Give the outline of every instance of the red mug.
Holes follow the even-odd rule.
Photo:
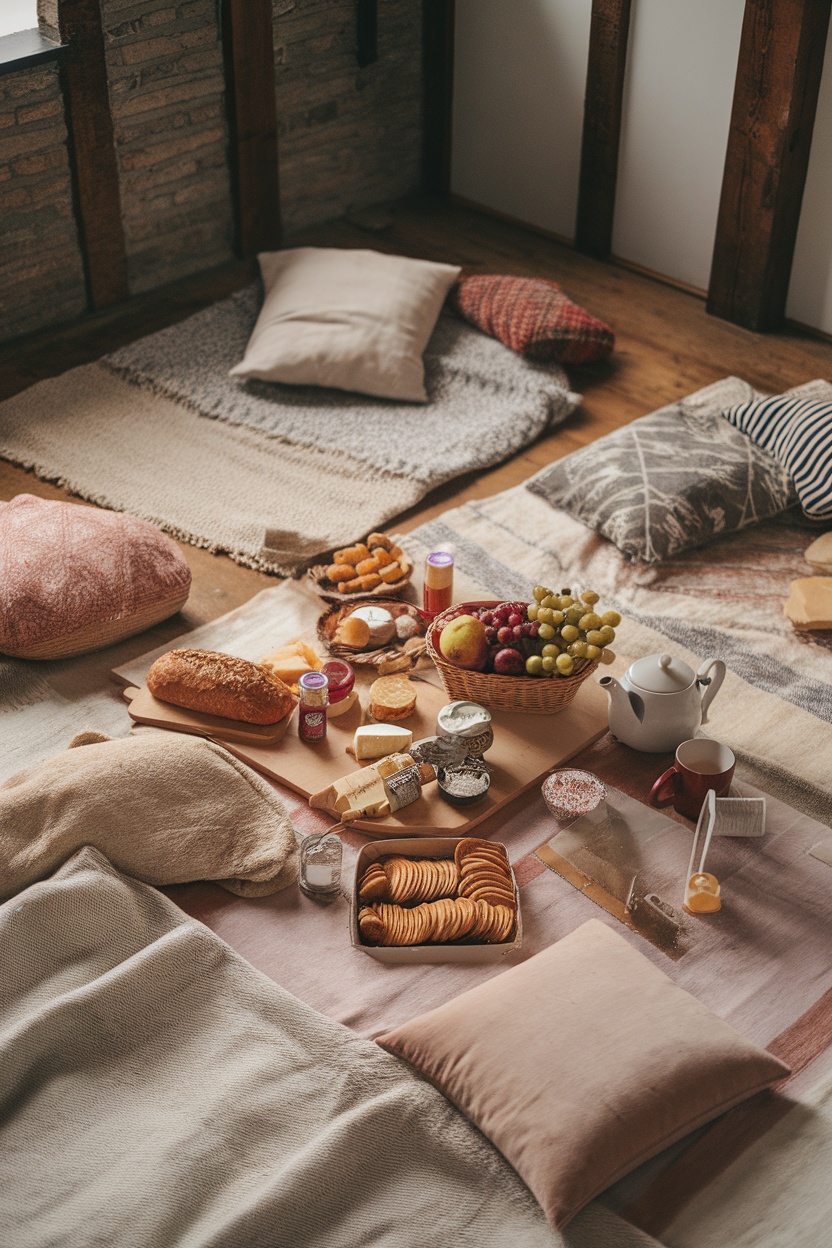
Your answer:
[[[728,794],[735,767],[735,756],[727,746],[708,738],[697,738],[682,742],[677,749],[675,762],[655,782],[650,793],[650,803],[659,807],[673,804],[677,812],[693,820],[697,819],[708,791],[713,789],[718,798]]]

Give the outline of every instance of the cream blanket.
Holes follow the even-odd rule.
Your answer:
[[[259,776],[217,744],[182,734],[148,731],[126,739],[110,740],[94,732],[75,737],[72,748],[8,779],[0,788],[0,901],[53,871],[83,845],[94,845],[121,869],[150,884],[171,884],[209,879],[242,896],[272,894],[296,879],[296,837],[284,807],[274,790]]]
[[[644,1248],[652,1242],[598,1206],[576,1220],[566,1241],[555,1235],[518,1177],[474,1128],[436,1091],[396,1058],[309,1008],[253,969],[207,929],[155,891],[116,872],[96,851],[86,848],[49,880],[29,888],[0,910],[0,1240],[11,1248],[116,1246],[120,1248],[450,1248],[540,1248],[567,1243],[573,1248]]]

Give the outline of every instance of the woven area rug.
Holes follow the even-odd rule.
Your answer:
[[[139,515],[189,543],[227,554],[244,565],[289,576],[318,554],[356,540],[417,503],[430,490],[459,474],[483,470],[505,459],[568,417],[579,403],[562,370],[527,362],[504,345],[444,313],[425,352],[428,404],[400,404],[332,390],[241,381],[226,374],[242,354],[257,313],[257,289],[253,287],[99,361],[40,383],[0,405],[0,455],[101,505]]]
[[[824,1224],[829,1132],[824,1110],[832,1023],[832,965],[829,958],[828,902],[832,837],[827,828],[769,796],[765,841],[718,848],[737,860],[721,864],[724,910],[709,920],[689,920],[689,940],[681,957],[672,959],[618,921],[546,865],[533,851],[558,832],[538,793],[531,792],[479,829],[507,844],[521,890],[525,937],[516,959],[528,957],[593,916],[613,926],[665,972],[756,1041],[776,1048],[796,1073],[781,1093],[733,1111],[698,1138],[645,1167],[602,1199],[623,1217],[586,1242],[595,1248],[652,1242],[636,1228],[658,1235],[671,1248],[722,1248],[720,1213],[732,1217],[731,1227],[756,1227],[755,1248],[818,1248],[817,1227]],[[368,1037],[451,998],[507,966],[417,966],[391,969],[351,949],[347,940],[350,870],[363,838],[353,832],[345,838],[344,896],[324,910],[293,890],[255,901],[234,898],[212,885],[198,883],[165,890],[189,913],[206,923],[244,957],[306,1003]],[[64,747],[77,730],[96,726],[116,735],[130,731],[130,720],[107,674],[116,664],[124,681],[140,681],[157,651],[144,655],[140,637],[100,655],[45,666],[8,660],[0,670],[0,767],[4,775]],[[266,646],[311,631],[320,605],[303,582],[287,582],[264,591],[243,607],[189,635],[186,642],[258,658]],[[525,569],[498,561],[512,553],[503,546],[490,551],[478,546],[467,527],[475,522],[466,506],[405,539],[414,558],[437,540],[452,534],[457,545],[457,592],[464,597],[526,593],[529,583],[573,565],[543,563],[538,553]],[[712,726],[713,735],[727,738],[733,698],[743,687],[745,731],[763,741],[772,715],[786,734],[826,722],[733,674],[714,706],[726,699],[726,719]],[[612,803],[644,798],[651,780],[667,763],[663,756],[638,755],[605,738],[574,760],[615,786]],[[298,833],[322,830],[329,821],[287,790],[280,790]],[[667,635],[645,625],[628,623],[621,629],[622,651],[667,646]],[[803,768],[816,774],[800,794],[806,805],[820,804],[824,741],[816,759],[811,744],[804,749]],[[774,1181],[779,1165],[804,1202],[779,1201]],[[515,499],[503,495],[487,525],[493,540]],[[764,1226],[756,1218],[760,1173],[769,1174]],[[787,775],[767,777],[782,789],[802,783],[800,774]],[[789,1237],[783,1237],[783,1218],[792,1218],[798,1206],[802,1212]],[[679,852],[684,861],[689,850],[689,832],[680,826]],[[745,780],[755,770],[744,758],[738,770]],[[552,540],[575,539],[576,533],[559,530]],[[474,567],[485,577],[479,583],[469,575]],[[605,1213],[594,1203],[587,1216]],[[674,641],[674,653],[689,653]]]

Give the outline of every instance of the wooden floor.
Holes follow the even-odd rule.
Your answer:
[[[292,244],[362,247],[463,264],[465,273],[503,272],[556,279],[574,300],[612,325],[617,335],[616,351],[609,363],[570,371],[571,385],[585,396],[583,406],[567,424],[492,471],[447,483],[390,526],[407,530],[463,501],[492,495],[521,482],[552,461],[647,412],[728,374],[739,375],[764,391],[776,392],[816,377],[832,378],[832,345],[794,330],[774,335],[758,335],[708,316],[701,299],[652,279],[580,255],[564,245],[461,206],[416,202],[396,208],[392,224],[379,232],[341,221],[318,227],[288,241]],[[254,265],[241,262],[149,294],[59,330],[31,335],[0,348],[0,400],[40,380],[92,360],[138,337],[175,322],[252,280]],[[227,558],[184,546],[195,580],[186,610],[152,632],[148,646],[161,643],[244,602],[274,579],[240,567]],[[51,498],[69,496],[21,470],[0,461],[0,500],[24,491]]]

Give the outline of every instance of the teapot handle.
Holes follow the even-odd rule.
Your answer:
[[[708,709],[720,687],[726,674],[726,667],[723,661],[716,659],[704,661],[697,671],[697,682],[704,686],[701,699],[702,718],[701,723],[707,722],[708,714]]]

